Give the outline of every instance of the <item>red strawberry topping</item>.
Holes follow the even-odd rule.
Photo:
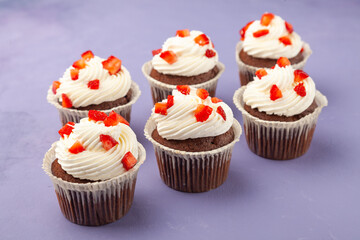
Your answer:
[[[280,36],[279,41],[285,45],[285,46],[290,45],[292,44],[291,39],[290,41],[289,37],[285,36],[282,37],[281,38]]]
[[[137,160],[130,151],[128,152],[124,155],[124,156],[121,161],[125,169],[128,170],[132,168],[136,165],[137,161]]]
[[[75,68],[70,70],[70,75],[72,80],[77,80],[79,75],[79,69]]]
[[[69,122],[63,126],[58,132],[63,139],[64,137],[64,135],[69,135],[71,134],[74,127],[72,127],[76,124],[73,122]]]
[[[167,100],[167,109],[171,108],[174,104],[174,96],[170,95],[168,95]]]
[[[218,107],[217,108],[216,112],[221,115],[225,122],[226,120],[226,114],[222,107],[220,106]]]
[[[94,57],[94,53],[93,55],[92,51],[89,50],[85,52],[81,55],[82,59],[85,59],[83,60],[88,61]]]
[[[213,110],[212,108],[206,105],[200,104],[199,104],[195,111],[195,116],[197,121],[199,122],[203,122],[207,120],[211,114]]]
[[[190,31],[188,29],[184,29],[182,30],[177,30],[176,35],[177,36],[181,37],[185,37],[190,36]]]
[[[264,13],[261,18],[260,23],[260,24],[264,26],[268,26],[270,24],[272,20],[275,16],[274,14],[270,13]]]
[[[119,123],[122,123],[127,125],[130,126],[129,122],[116,112],[112,111],[109,115],[104,121],[104,125],[108,127],[111,126],[115,126]]]
[[[102,64],[104,69],[108,70],[109,74],[112,75],[117,74],[120,70],[121,72],[121,60],[114,56],[110,56],[108,59],[103,61]]]
[[[245,34],[250,25],[255,21],[252,21],[248,23],[240,30],[241,41],[243,41],[245,38]]]
[[[162,49],[160,48],[161,49],[152,50],[152,55],[154,56],[160,53],[161,53]]]
[[[287,30],[289,33],[290,35],[293,31],[293,27],[292,24],[289,23],[285,21],[285,26]]]
[[[195,38],[194,39],[195,43],[200,44],[198,45],[203,46],[209,44],[209,41],[210,43],[208,36],[207,38],[206,34],[202,34],[200,35]]]
[[[119,144],[112,136],[103,134],[100,134],[100,141],[102,142],[103,146],[103,148],[107,151],[109,150],[118,144]]]
[[[285,67],[292,64],[290,62],[288,59],[289,58],[284,57],[280,57],[277,61],[277,65],[280,67]]]
[[[62,94],[62,107],[66,108],[70,108],[72,107],[72,103],[70,99],[66,94]]]
[[[210,49],[207,49],[205,55],[206,57],[211,58],[216,56],[216,52]]]
[[[198,97],[199,97],[203,100],[205,100],[209,95],[208,91],[204,89],[197,89],[196,93]]]
[[[104,121],[107,117],[106,113],[100,111],[94,110],[89,110],[88,114],[88,118],[91,120],[94,120],[95,122],[100,121]]]
[[[163,115],[167,115],[167,103],[157,102],[159,103],[155,103],[155,113],[157,113]]]
[[[274,86],[273,84],[270,90],[270,98],[273,102],[274,101],[282,97],[282,94],[281,90],[277,87],[278,86],[274,84]]]
[[[169,64],[171,65],[172,64],[176,62],[177,60],[177,55],[172,51],[165,51],[161,53],[160,56],[163,59]]]
[[[300,51],[302,53],[304,51],[304,47],[302,47]]]
[[[55,95],[56,93],[58,88],[60,87],[61,83],[58,81],[53,81],[52,87],[52,91]]]
[[[294,90],[298,95],[302,97],[306,96],[306,90],[304,86],[304,83],[303,82],[299,83],[299,84],[295,86]]]
[[[294,82],[298,82],[302,81],[310,76],[305,72],[301,70],[295,70],[294,73]]]
[[[76,61],[75,61],[72,66],[77,69],[82,69],[86,67],[86,63],[84,59],[80,59]]]
[[[263,29],[259,30],[253,33],[253,35],[256,39],[257,38],[267,35],[269,32],[269,30],[268,29]]]
[[[95,90],[99,89],[99,85],[100,83],[98,79],[90,81],[88,83],[88,88],[91,89]]]
[[[77,154],[84,151],[85,149],[82,144],[78,141],[77,141],[69,148],[69,152],[73,154]]]
[[[256,71],[255,74],[260,80],[262,77],[267,75],[267,73],[265,69],[260,69]]]
[[[212,103],[216,103],[223,102],[222,100],[216,97],[212,97],[211,99]]]
[[[177,87],[176,87],[178,91],[185,95],[189,95],[190,93],[190,87],[187,85],[177,85]]]

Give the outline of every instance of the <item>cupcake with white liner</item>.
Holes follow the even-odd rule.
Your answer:
[[[277,160],[284,160],[296,158],[306,153],[310,145],[316,125],[318,117],[323,107],[327,106],[328,102],[326,97],[316,90],[314,81],[308,74],[301,70],[294,70],[288,58],[280,57],[273,69],[259,69],[256,73],[254,80],[247,85],[242,87],[235,92],[233,100],[238,109],[242,112],[245,134],[249,148],[256,154],[262,157]]]
[[[178,85],[168,98],[160,102],[156,103],[151,116],[147,122],[145,128],[145,136],[153,144],[158,164],[160,175],[165,184],[176,190],[186,192],[203,192],[216,188],[225,182],[228,174],[233,146],[239,139],[242,131],[240,125],[233,117],[233,113],[229,106],[216,97],[210,97],[208,92],[204,89],[198,89],[185,85]]]
[[[131,80],[131,76],[127,69],[123,66],[121,60],[111,55],[107,60],[94,55],[91,51],[86,51],[81,55],[81,59],[76,61],[69,67],[58,81],[54,81],[48,91],[47,98],[48,102],[55,106],[58,110],[60,115],[60,119],[63,125],[68,122],[77,122],[82,118],[86,117],[89,110],[101,110],[108,114],[113,110],[122,116],[128,121],[130,121],[131,107],[139,97],[141,93],[137,84]]]
[[[102,112],[90,109],[88,118],[81,119],[79,123],[68,122],[59,130],[60,140],[54,143],[43,159],[43,168],[53,183],[61,211],[68,220],[79,225],[97,226],[113,222],[119,219],[127,213],[132,205],[139,166],[145,161],[146,152],[142,145],[138,142],[135,134],[129,126],[126,120],[113,111],[108,116]]]
[[[240,30],[241,39],[236,46],[236,59],[238,66],[241,85],[243,86],[252,81],[256,71],[261,68],[269,68],[275,65],[278,58],[281,57],[285,57],[289,59],[294,69],[302,69],[312,52],[308,44],[302,41],[300,36],[295,32],[292,24],[271,13],[264,13],[260,20],[251,21]]]
[[[218,61],[218,54],[210,38],[205,34],[199,31],[191,31],[185,29],[176,31],[176,36],[168,38],[163,45],[161,49],[153,50],[153,59],[143,65],[142,70],[150,85],[153,101],[155,103],[164,99],[168,96],[177,85],[190,85],[197,88],[202,88],[207,90],[211,96],[215,96],[217,82],[224,70],[224,65]]]

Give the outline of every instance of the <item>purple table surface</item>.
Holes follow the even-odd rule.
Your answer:
[[[359,239],[360,235],[360,187],[359,134],[359,95],[360,31],[360,1],[281,1],[271,2],[260,0],[244,2],[233,0],[214,4],[206,1],[77,1],[14,1],[0,1],[0,128],[0,239],[196,239],[267,239],[288,240]],[[315,81],[318,89],[328,97],[329,105],[321,113],[311,147],[305,155],[295,160],[282,162],[267,160],[255,155],[248,149],[244,135],[235,146],[228,179],[221,187],[206,193],[191,194],[174,191],[166,186],[160,179],[152,146],[143,136],[143,129],[152,107],[149,85],[141,72],[141,65],[152,58],[151,50],[159,48],[167,37],[174,35],[176,30],[185,28],[201,30],[210,36],[226,69],[218,84],[217,95],[231,106],[237,119],[242,123],[241,115],[232,102],[233,93],[240,85],[234,51],[239,38],[239,31],[249,20],[258,19],[264,11],[272,12],[292,23],[296,32],[311,45],[313,52],[305,69]],[[141,99],[133,106],[132,126],[142,144],[147,148],[147,160],[140,169],[133,205],[128,214],[117,222],[100,227],[86,227],[73,224],[65,219],[60,211],[51,181],[41,168],[43,156],[53,142],[59,139],[58,130],[60,126],[57,110],[46,101],[46,92],[52,81],[57,80],[69,65],[87,49],[104,58],[112,54],[121,58],[142,91]]]

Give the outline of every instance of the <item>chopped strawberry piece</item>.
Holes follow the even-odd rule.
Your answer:
[[[291,39],[290,41],[289,37],[285,36],[282,37],[281,38],[280,36],[279,41],[285,45],[285,46],[290,45],[292,44]]]
[[[58,132],[63,139],[64,137],[64,135],[69,135],[71,134],[74,127],[72,127],[76,124],[73,122],[69,122],[63,126]]]
[[[268,29],[263,29],[259,30],[253,33],[253,35],[256,39],[257,38],[267,35],[269,32],[269,30]]]
[[[127,125],[130,126],[129,122],[116,112],[112,111],[109,115],[104,121],[104,125],[108,127],[111,126],[115,126],[119,123],[122,123]]]
[[[264,26],[268,26],[270,24],[272,20],[275,16],[274,14],[270,13],[264,13],[261,18],[260,23],[260,24]]]
[[[118,144],[119,144],[112,136],[103,134],[100,134],[100,141],[102,142],[103,146],[103,148],[107,151],[109,150]]]
[[[216,56],[216,52],[210,49],[207,49],[205,55],[206,57],[211,58]]]
[[[300,51],[302,53],[304,51],[304,47],[302,47]]]
[[[199,122],[203,122],[207,120],[211,114],[213,110],[212,108],[206,105],[200,104],[199,104],[195,111],[195,116],[197,121]]]
[[[290,35],[293,31],[293,27],[292,24],[289,23],[285,21],[285,26],[287,30],[289,33]]]
[[[167,100],[167,109],[171,108],[174,104],[174,96],[170,95],[168,95]]]
[[[306,90],[304,86],[304,83],[303,82],[299,83],[299,84],[295,86],[294,90],[298,95],[302,97],[306,96]]]
[[[119,59],[114,56],[110,56],[108,59],[103,61],[102,64],[104,69],[108,70],[109,74],[112,75],[117,74],[121,69],[121,63],[122,63],[120,59]]]
[[[62,107],[66,108],[70,108],[72,107],[72,103],[70,99],[66,94],[62,94]]]
[[[55,95],[56,93],[58,88],[60,87],[61,83],[58,81],[53,81],[52,86],[52,91]]]
[[[222,100],[216,97],[212,97],[211,99],[212,103],[216,103],[223,102]]]
[[[81,55],[82,59],[85,59],[83,60],[87,61],[93,58],[94,57],[94,53],[93,55],[92,51],[89,50],[85,52]]]
[[[282,97],[282,94],[281,90],[277,87],[278,86],[274,84],[274,86],[273,84],[270,90],[270,98],[273,102],[274,101]]]
[[[77,69],[82,69],[86,67],[86,63],[84,59],[80,59],[76,61],[75,61],[72,66]]]
[[[272,68],[271,66],[271,69],[274,69],[276,65],[275,64]]]
[[[95,122],[100,121],[104,121],[107,117],[106,113],[100,111],[94,110],[89,110],[88,114],[88,118],[91,120],[94,120]]]
[[[177,55],[172,51],[165,51],[161,53],[160,56],[163,59],[169,64],[171,65],[172,64],[176,62],[177,60]]]
[[[185,95],[189,95],[190,93],[190,87],[187,85],[177,85],[177,87],[176,87],[178,91]]]
[[[72,80],[77,80],[79,76],[79,69],[75,68],[70,70],[70,75]]]
[[[243,41],[245,38],[245,34],[250,25],[255,21],[252,21],[248,23],[240,30],[241,41]]]
[[[73,154],[77,154],[84,151],[85,149],[82,144],[78,141],[77,141],[69,148],[69,152]]]
[[[217,107],[217,108],[216,112],[220,115],[221,115],[225,122],[226,120],[226,114],[222,107],[221,106]]]
[[[185,37],[190,36],[190,31],[188,29],[184,29],[182,30],[177,30],[176,35],[177,36],[181,37]]]
[[[305,72],[302,70],[295,70],[294,73],[294,82],[298,82],[302,81],[310,76]]]
[[[98,79],[94,79],[96,80],[89,81],[88,84],[88,88],[91,89],[95,90],[99,89],[99,85],[100,83]]]
[[[201,98],[203,100],[205,100],[209,95],[208,91],[204,89],[197,89],[196,92],[197,96]]]
[[[155,113],[157,113],[163,115],[167,115],[167,103],[166,103],[158,102],[160,103],[155,103]]]
[[[280,57],[277,61],[277,65],[280,67],[285,67],[292,64],[290,62],[288,59],[289,58],[284,57]]]
[[[154,56],[160,53],[161,53],[162,49],[160,48],[161,49],[152,50],[152,55]]]
[[[267,75],[267,73],[265,69],[260,69],[256,71],[255,74],[260,80],[262,77]]]
[[[135,166],[137,162],[137,160],[130,151],[128,152],[124,155],[124,156],[121,161],[123,165],[126,170],[129,170]]]
[[[195,43],[200,44],[198,45],[203,46],[209,44],[209,41],[210,43],[208,36],[207,38],[206,34],[202,34],[200,35],[195,38],[194,39]]]

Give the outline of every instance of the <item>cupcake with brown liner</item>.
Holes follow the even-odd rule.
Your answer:
[[[193,88],[186,85],[177,86],[177,87],[168,98],[156,104],[152,111],[152,115],[147,122],[145,128],[145,136],[153,144],[161,178],[167,186],[176,190],[186,192],[204,192],[219,187],[227,178],[232,152],[233,146],[239,139],[242,131],[240,125],[233,117],[233,113],[229,106],[216,97],[211,98],[206,90]]]
[[[137,100],[141,93],[137,84],[131,80],[130,74],[126,68],[121,65],[121,60],[111,55],[107,60],[94,55],[90,50],[82,54],[81,59],[73,63],[73,65],[67,69],[62,77],[58,81],[54,81],[48,91],[47,98],[48,102],[55,106],[59,110],[60,119],[63,125],[69,122],[78,122],[87,116],[89,110],[100,110],[108,114],[112,111],[114,111],[122,116],[128,121],[130,121],[131,107]]]
[[[294,30],[292,25],[284,20],[282,18],[271,13],[264,13],[260,20],[251,21],[240,30],[241,39],[236,46],[236,61],[238,65],[240,81],[242,86],[253,80],[256,70],[263,68],[270,68],[275,65],[278,58],[281,57],[285,57],[289,59],[294,69],[303,69],[308,59],[312,52],[309,45],[301,40],[301,38]]]
[[[101,111],[90,110],[88,118],[81,119],[79,123],[68,122],[58,131],[61,136],[60,140],[54,143],[43,159],[43,168],[53,183],[60,208],[64,216],[70,221],[80,225],[97,226],[113,222],[119,219],[127,213],[132,205],[139,166],[145,161],[146,152],[142,145],[138,142],[135,134],[129,126],[127,121],[115,112],[111,112],[108,116]]]
[[[176,31],[176,36],[168,38],[160,49],[152,51],[153,55],[153,59],[143,65],[142,70],[150,85],[153,102],[155,103],[167,98],[167,97],[177,85],[190,85],[196,88],[202,88],[207,90],[210,94],[210,96],[214,96],[216,91],[217,82],[225,68],[223,64],[218,61],[218,55],[210,38],[200,31],[190,31],[186,29]]]
[[[309,75],[301,70],[294,70],[287,58],[279,58],[277,65],[272,69],[261,69],[257,71],[253,81],[237,90],[234,95],[233,99],[236,106],[242,113],[246,140],[251,151],[262,157],[277,160],[284,160],[297,158],[306,153],[310,145],[315,129],[318,117],[323,107],[327,106],[328,102],[326,97],[316,90],[315,84]]]

